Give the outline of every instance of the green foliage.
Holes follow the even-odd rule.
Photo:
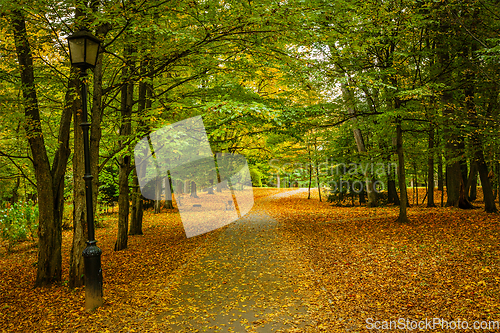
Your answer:
[[[250,168],[250,174],[252,181],[252,185],[255,187],[262,187],[262,180],[263,174],[257,167],[253,166],[251,167]]]
[[[100,183],[98,195],[98,202],[105,205],[110,206],[115,202],[118,201],[118,185],[115,176],[117,176],[117,170],[111,164],[101,171],[99,178]]]
[[[29,203],[22,203],[15,203],[10,206],[0,211],[0,236],[3,239],[8,241],[8,249],[10,250],[15,243],[20,241],[24,241],[28,239],[28,235],[34,241],[34,233],[38,226],[38,205],[33,206]]]

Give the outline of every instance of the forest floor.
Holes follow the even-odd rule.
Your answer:
[[[177,210],[165,211],[156,215],[146,211],[142,236],[129,236],[129,249],[117,252],[112,251],[116,234],[116,213],[105,215],[103,227],[96,229],[96,240],[103,251],[102,264],[104,275],[104,305],[89,314],[84,309],[84,288],[68,289],[66,282],[46,288],[33,289],[36,270],[36,248],[28,242],[18,244],[10,254],[0,247],[0,332],[7,332],[347,332],[366,332],[375,321],[398,321],[403,318],[414,322],[424,320],[466,321],[471,329],[474,321],[500,320],[500,215],[483,213],[480,200],[475,203],[480,209],[468,210],[414,206],[409,209],[410,224],[396,223],[398,208],[393,206],[367,208],[363,206],[338,207],[326,202],[319,202],[316,190],[309,201],[307,191],[299,191],[289,195],[278,195],[295,189],[255,189],[255,207],[246,217],[225,227],[203,235],[186,239]],[[66,230],[63,234],[63,279],[67,280],[72,232]],[[436,324],[433,331],[446,331]]]

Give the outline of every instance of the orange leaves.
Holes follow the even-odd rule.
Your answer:
[[[400,318],[496,318],[500,312],[498,297],[500,293],[500,245],[500,225],[497,215],[486,214],[479,210],[464,211],[451,208],[409,208],[412,224],[403,225],[395,222],[398,212],[398,207],[333,207],[328,203],[318,201],[317,191],[309,201],[306,191],[289,196],[283,194],[270,199],[268,195],[294,190],[256,189],[254,193],[257,201],[251,218],[206,235],[186,239],[177,213],[169,212],[156,215],[145,213],[144,236],[131,236],[128,250],[113,252],[113,245],[116,233],[115,216],[96,231],[99,244],[103,250],[102,265],[104,272],[104,306],[91,313],[84,312],[84,289],[69,290],[63,285],[40,289],[31,289],[35,271],[36,251],[28,248],[8,255],[0,254],[0,327],[8,331],[115,332],[151,331],[181,330],[192,325],[214,331],[236,327],[242,332],[254,332],[286,324],[290,332],[308,332],[363,331],[366,319],[393,320]],[[71,238],[66,231],[63,236],[63,267],[67,269]]]
[[[116,235],[116,213],[104,222],[105,227],[96,229],[96,236],[99,245],[103,251],[102,264],[104,279],[104,305],[91,313],[84,312],[84,288],[68,289],[64,284],[40,289],[32,289],[35,267],[30,264],[36,261],[36,252],[28,249],[10,255],[0,254],[0,301],[0,327],[9,331],[29,331],[107,332],[133,331],[137,325],[134,321],[147,311],[155,292],[164,288],[172,271],[181,265],[199,243],[204,241],[207,237],[199,237],[187,240],[184,235],[181,222],[177,214],[170,212],[157,215],[145,211],[144,224],[144,236],[129,236],[129,249],[115,253],[113,247]],[[72,239],[70,231],[64,231],[63,236],[63,280],[67,279],[69,252]],[[146,322],[141,326],[150,328],[154,332],[155,322]]]
[[[290,246],[295,262],[308,262],[313,271],[307,278],[315,282],[315,289],[311,290],[323,303],[321,310],[315,313],[320,323],[330,331],[350,329],[363,331],[366,319],[370,317],[386,320],[418,316],[424,318],[444,317],[495,318],[494,314],[500,311],[497,295],[500,294],[500,279],[495,279],[500,273],[497,263],[500,258],[500,247],[496,241],[500,238],[500,228],[497,215],[485,214],[480,209],[467,211],[450,208],[436,208],[410,207],[409,214],[412,224],[402,225],[395,222],[399,207],[380,207],[371,209],[364,207],[333,207],[326,203],[317,202],[317,192],[312,200],[307,200],[307,193],[271,203],[274,216],[281,221],[284,238]],[[333,314],[328,312],[329,303],[335,310]]]

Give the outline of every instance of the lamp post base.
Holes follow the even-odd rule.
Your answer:
[[[102,287],[103,281],[101,265],[101,256],[102,252],[100,248],[96,246],[97,241],[87,241],[87,246],[82,253],[84,258],[85,272],[85,307],[87,311],[91,311],[98,307],[102,306],[103,302],[103,289]]]

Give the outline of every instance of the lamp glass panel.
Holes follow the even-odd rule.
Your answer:
[[[70,53],[71,57],[71,61],[73,64],[85,62],[84,52],[85,52],[84,46],[85,46],[84,42],[84,38],[80,38],[82,39],[71,39],[67,42],[69,42]]]
[[[86,52],[87,54],[86,59],[86,63],[91,64],[89,65],[95,66],[97,59],[98,52],[99,48],[99,44],[89,39],[87,39],[87,43]]]

